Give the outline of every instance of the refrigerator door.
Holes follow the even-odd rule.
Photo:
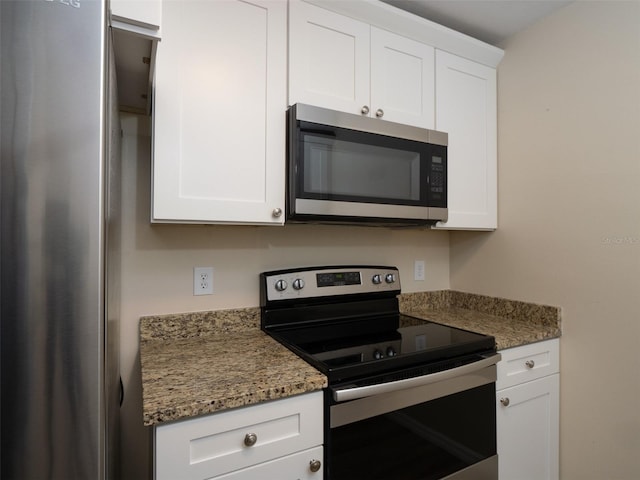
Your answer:
[[[105,223],[107,171],[106,112],[106,4],[99,0],[0,1],[1,40],[1,92],[2,96],[0,186],[1,327],[1,437],[0,476],[4,479],[106,479],[110,438],[106,436],[107,402],[114,396],[105,386],[106,347],[109,343],[105,333]]]

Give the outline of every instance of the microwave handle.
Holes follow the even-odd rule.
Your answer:
[[[404,389],[426,385],[464,375],[470,374],[496,364],[501,360],[501,354],[497,353],[478,361],[458,367],[422,376],[385,383],[358,387],[346,387],[333,390],[333,397],[336,402],[340,402],[362,398]]]

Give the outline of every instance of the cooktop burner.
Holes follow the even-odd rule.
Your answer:
[[[262,305],[262,328],[268,333],[328,376],[330,384],[410,369],[431,364],[436,370],[450,368],[451,361],[460,364],[477,360],[478,356],[495,350],[495,339],[491,337],[400,314],[397,297],[400,292],[399,273],[394,267],[373,267],[350,266],[346,267],[318,267],[263,273],[261,277]]]

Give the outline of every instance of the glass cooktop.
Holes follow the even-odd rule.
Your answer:
[[[328,376],[331,382],[333,377],[343,379],[430,363],[495,350],[495,342],[493,337],[475,333],[404,315],[397,314],[309,326],[305,326],[269,332],[275,338],[311,363]]]

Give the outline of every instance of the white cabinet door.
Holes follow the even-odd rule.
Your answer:
[[[497,447],[499,459],[499,478],[509,480],[558,480],[559,473],[559,374],[554,374],[542,378],[497,391]]]
[[[438,222],[437,227],[451,229],[468,229],[489,230],[497,228],[497,112],[496,71],[492,68],[442,51],[436,50],[436,129],[449,133],[448,156],[448,212],[449,218],[446,223]]]
[[[371,115],[391,121],[426,128],[433,129],[435,120],[434,51],[433,47],[381,29],[371,27]]]
[[[299,1],[291,1],[289,7],[289,104],[303,103],[360,115],[363,107],[369,106],[370,92],[370,36],[369,25],[345,16]]]
[[[161,24],[162,8],[162,4],[161,0],[110,0],[110,5],[112,18],[128,23],[158,30]]]
[[[204,1],[169,1],[162,4],[163,38],[157,48],[153,111],[154,124],[153,145],[153,193],[152,220],[158,222],[255,224],[282,224],[284,220],[285,141],[286,85],[286,3],[281,1],[255,0],[208,0]]]
[[[217,477],[211,480],[253,480],[262,479],[266,480],[270,479],[287,480],[322,480],[323,476],[323,448],[320,446],[308,450],[284,457],[229,474]],[[311,466],[312,462],[319,462],[320,469],[312,471]]]
[[[290,1],[289,74],[289,104],[304,103],[354,114],[363,115],[426,128],[434,128],[434,51],[432,47],[323,8],[300,1]]]

